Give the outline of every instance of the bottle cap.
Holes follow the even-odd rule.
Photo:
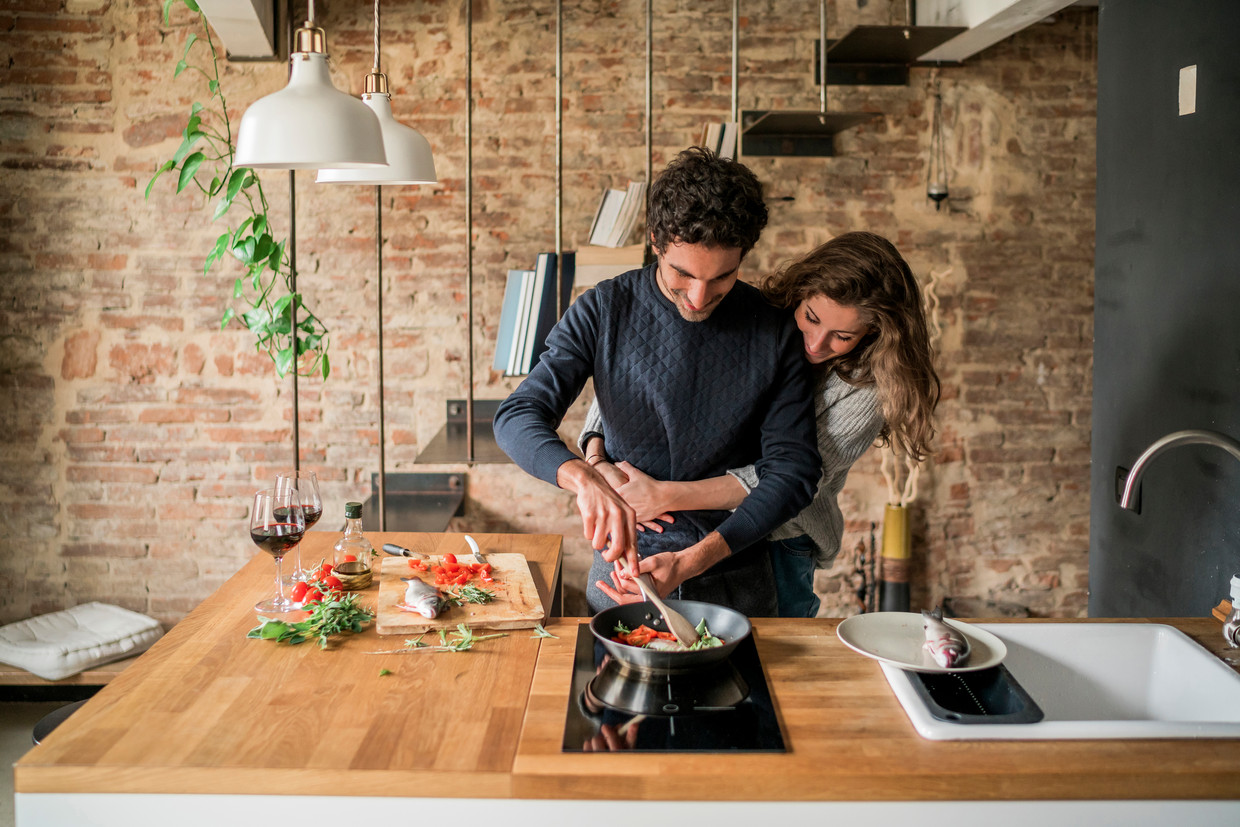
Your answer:
[[[347,502],[345,506],[345,515],[347,519],[356,519],[362,517],[362,504],[359,502]]]

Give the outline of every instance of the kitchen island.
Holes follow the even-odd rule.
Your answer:
[[[570,822],[752,823],[754,819],[836,816],[938,823],[1043,823],[1055,819],[1092,823],[1160,824],[1195,816],[1234,823],[1240,810],[1240,743],[1234,740],[990,742],[930,742],[917,736],[876,663],[842,646],[834,632],[838,621],[757,619],[753,631],[789,751],[778,754],[580,754],[561,750],[578,619],[552,619],[545,624],[553,639],[519,629],[460,653],[410,651],[400,637],[378,636],[371,627],[321,650],[313,643],[291,646],[244,638],[255,622],[253,604],[271,590],[272,562],[263,554],[252,561],[15,766],[16,808],[20,827],[62,824],[210,824],[332,818],[400,823],[501,817],[506,825]],[[559,536],[474,535],[485,551],[525,554],[545,607],[551,606],[559,571]],[[370,537],[433,554],[461,551],[461,534],[386,534]],[[1171,622],[1217,652],[1223,643],[1213,620]],[[313,531],[306,540],[306,559],[318,559],[337,535]]]

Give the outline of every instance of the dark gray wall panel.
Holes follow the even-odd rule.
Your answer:
[[[1098,182],[1091,497],[1090,616],[1202,616],[1226,594],[1229,577],[1240,572],[1240,464],[1218,448],[1181,447],[1155,460],[1142,479],[1143,514],[1126,513],[1115,504],[1115,467],[1130,466],[1149,443],[1171,431],[1192,428],[1215,430],[1240,439],[1240,48],[1240,4],[1230,0],[1103,0],[1099,21]],[[1197,113],[1178,115],[1179,70],[1197,64]]]

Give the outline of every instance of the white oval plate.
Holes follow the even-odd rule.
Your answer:
[[[921,613],[903,612],[879,612],[858,615],[846,619],[837,626],[837,635],[844,644],[858,653],[906,670],[935,673],[949,673],[979,671],[998,665],[1007,655],[1006,645],[995,635],[962,622],[948,618],[944,622],[961,632],[968,639],[971,651],[967,664],[960,667],[946,668],[937,664],[923,647],[925,638]]]

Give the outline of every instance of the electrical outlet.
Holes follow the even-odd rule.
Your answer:
[[[1196,113],[1197,66],[1195,64],[1190,66],[1182,67],[1179,72],[1178,101],[1179,110],[1178,114],[1182,116]]]

